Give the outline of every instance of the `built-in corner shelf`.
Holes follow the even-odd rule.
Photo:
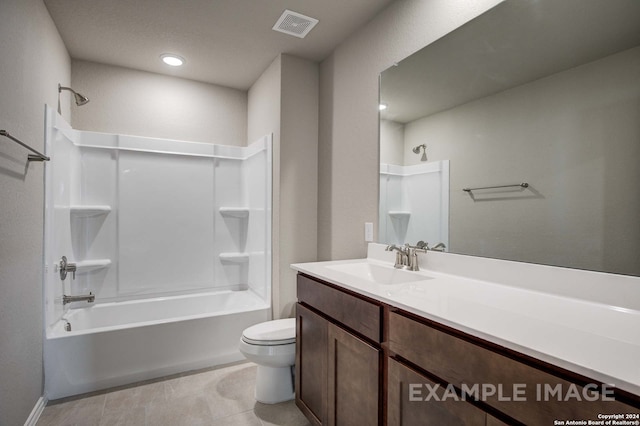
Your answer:
[[[219,211],[223,216],[235,217],[240,218],[245,218],[249,216],[249,208],[237,207],[221,207],[220,206]]]
[[[96,216],[105,215],[112,211],[111,206],[107,205],[71,205],[70,208],[70,213],[72,217],[81,218],[95,217]]]
[[[393,220],[393,218],[402,219],[407,219],[410,217],[411,213],[408,211],[389,211],[388,214]]]
[[[76,263],[76,273],[80,274],[81,273],[86,273],[105,268],[110,266],[112,262],[110,259],[94,259],[88,260],[80,261]]]
[[[233,252],[228,252],[226,253],[220,253],[219,256],[220,260],[225,262],[234,263],[245,263],[249,261],[249,254],[247,253]]]

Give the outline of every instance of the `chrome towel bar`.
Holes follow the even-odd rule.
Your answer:
[[[44,155],[12,136],[5,130],[0,130],[0,135],[8,138],[15,142],[34,153],[28,155],[28,161],[48,161],[51,159]]]
[[[473,190],[494,189],[498,188],[517,187],[528,188],[529,184],[525,182],[518,184],[505,185],[495,186],[482,187],[472,188],[463,188],[463,191],[468,192],[475,191]]]

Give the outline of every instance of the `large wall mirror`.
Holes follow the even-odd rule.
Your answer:
[[[506,0],[477,18],[381,73],[380,86],[380,130],[380,242],[397,244],[427,241],[432,247],[441,241],[449,252],[470,255],[640,276],[640,0]]]

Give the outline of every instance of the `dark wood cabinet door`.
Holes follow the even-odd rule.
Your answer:
[[[328,321],[302,305],[297,303],[296,310],[297,319],[296,324],[296,345],[295,382],[296,404],[311,422],[316,425],[323,425],[326,417],[327,381],[327,331]]]
[[[328,330],[328,411],[327,426],[375,426],[379,424],[379,381],[381,358],[381,351],[337,326],[329,323]]]
[[[486,413],[480,409],[463,400],[458,400],[450,394],[446,394],[446,387],[438,386],[427,378],[393,359],[388,360],[387,426],[440,426],[444,425],[451,426],[485,426],[486,418]]]
[[[486,426],[508,426],[508,423],[506,423],[488,414],[487,413]]]

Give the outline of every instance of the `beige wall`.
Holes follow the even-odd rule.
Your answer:
[[[248,98],[247,131],[249,140],[255,140],[269,133],[273,133],[274,139],[274,143],[280,139],[281,101],[281,72],[282,56],[278,55],[248,91]]]
[[[317,260],[317,186],[318,100],[318,64],[287,55],[280,55],[265,71],[249,91],[248,111],[248,132],[250,139],[269,133],[274,134],[273,166],[273,249],[272,294],[274,318],[292,317],[296,296],[294,271],[290,269],[290,264]]]
[[[637,225],[640,209],[637,185],[640,180],[640,169],[637,164],[640,154],[640,84],[640,46],[632,49],[405,124],[405,157],[413,164],[419,163],[419,157],[411,153],[410,148],[427,140],[429,160],[451,160],[450,249],[454,252],[513,260],[639,275],[640,232]],[[463,191],[464,187],[499,185],[527,181],[531,186],[529,190],[476,195],[476,201]]]
[[[317,63],[282,54],[282,111],[280,157],[280,271],[279,294],[280,302],[279,311],[273,310],[282,317],[292,317],[296,296],[296,273],[290,267],[291,263],[317,261],[317,226],[318,154],[318,105],[319,71]]]
[[[0,138],[0,425],[23,425],[43,392],[42,342],[43,322],[42,260],[43,256],[43,163],[26,163],[28,151],[5,138]],[[65,47],[44,5],[41,0],[1,0],[0,5],[0,58],[0,127],[39,151],[44,151],[44,103],[57,107],[57,84],[69,85],[70,77],[70,60]],[[69,114],[68,99],[63,98],[63,113]]]
[[[390,120],[380,120],[379,138],[380,140],[380,163],[398,165],[404,165],[405,140],[404,139],[404,124]]]
[[[102,132],[232,145],[245,145],[247,141],[247,92],[206,83],[115,66],[83,61],[73,60],[71,80],[73,89],[90,98],[90,102],[82,107],[73,106],[71,126],[77,129]]]
[[[363,227],[363,222],[376,222],[378,214],[378,175],[379,165],[378,142],[378,77],[380,72],[449,32],[500,2],[499,0],[400,0],[393,3],[365,26],[347,39],[320,66],[320,98],[318,224],[318,256],[320,260],[362,257],[366,255]]]

